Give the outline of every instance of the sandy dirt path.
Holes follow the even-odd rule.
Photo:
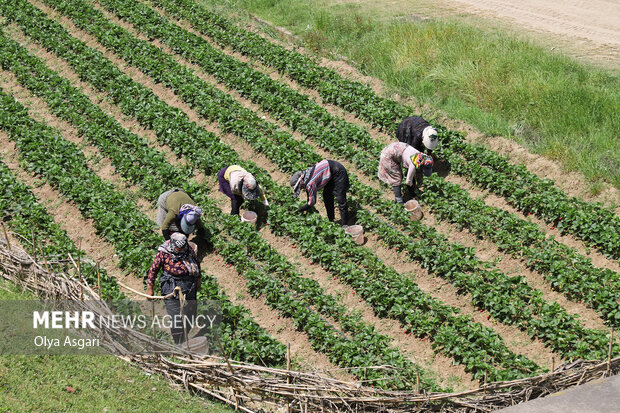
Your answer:
[[[574,57],[594,62],[609,68],[620,69],[620,0],[524,0],[518,1],[506,0],[329,0],[332,5],[355,5],[375,16],[385,19],[396,19],[409,18],[413,21],[426,18],[447,17],[455,17],[473,25],[488,25],[526,35],[555,50],[564,52]]]
[[[576,0],[522,0],[517,2],[509,0],[456,0],[448,2],[468,12],[486,17],[499,17],[529,30],[563,36],[573,39],[578,48],[581,42],[587,47],[587,43],[591,43],[592,53],[597,57],[613,59],[617,62],[620,58],[620,0],[594,0],[590,1]]]

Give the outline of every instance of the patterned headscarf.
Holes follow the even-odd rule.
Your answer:
[[[194,225],[200,218],[202,214],[202,209],[196,206],[189,204],[185,204],[181,206],[180,211],[178,215],[179,218],[183,218],[187,214],[189,215],[186,220],[189,225]],[[194,214],[189,214],[190,212],[194,212]]]
[[[431,176],[432,170],[434,163],[432,156],[419,152],[411,157],[411,160],[418,170],[420,167],[422,171],[425,176]]]
[[[303,172],[301,171],[296,171],[290,179],[289,183],[294,193],[294,198],[298,198],[302,188],[302,184],[304,176]]]
[[[186,235],[180,232],[175,232],[171,234],[170,239],[165,242],[160,246],[158,250],[165,252],[172,255],[174,261],[183,260],[189,252],[189,246]],[[178,251],[175,249],[181,249]]]
[[[411,160],[413,164],[414,164],[416,168],[420,168],[421,165],[423,161],[424,154],[420,152],[417,153],[411,156]]]
[[[200,268],[190,248],[186,235],[180,232],[171,233],[170,239],[163,243],[157,250],[170,254],[174,262],[182,261],[186,268],[189,276],[195,278],[200,276]],[[176,248],[180,248],[180,251],[177,251]]]

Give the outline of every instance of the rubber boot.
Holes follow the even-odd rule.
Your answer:
[[[395,198],[395,202],[401,204],[403,204],[404,203],[401,190],[401,186],[399,185],[397,186],[393,186],[393,190]]]

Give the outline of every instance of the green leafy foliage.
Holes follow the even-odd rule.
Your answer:
[[[377,161],[382,146],[371,139],[367,131],[350,124],[339,122],[324,111],[320,117],[313,116],[320,110],[309,99],[276,82],[269,77],[253,70],[248,66],[214,49],[209,43],[169,22],[154,11],[143,5],[121,0],[106,0],[102,3],[120,17],[126,19],[151,38],[159,38],[180,54],[199,64],[222,82],[238,91],[321,146],[355,163],[365,173],[376,180]],[[538,259],[527,261],[530,267],[544,274],[555,268],[547,277],[552,280],[554,287],[576,300],[583,300],[601,312],[602,316],[612,324],[616,322],[618,288],[596,295],[590,288],[597,283],[608,288],[620,281],[618,275],[612,271],[597,270],[583,257],[568,248],[563,248],[560,254],[540,253],[531,241],[531,236],[544,236],[540,231],[513,216],[510,223],[505,219],[500,220],[506,230],[501,234],[490,230],[498,225],[488,226],[486,220],[493,220],[503,213],[497,209],[487,208],[481,220],[474,210],[458,222],[477,234],[491,237],[501,249],[507,249],[507,235],[512,236],[513,242],[511,252],[518,254],[537,255]],[[119,39],[125,39],[125,48],[140,47],[143,51],[146,46],[122,30],[102,19],[96,28],[97,21],[86,18],[86,14],[81,14],[82,25],[105,42],[104,33],[115,32]],[[451,201],[450,211],[469,210],[471,202],[465,195],[455,198],[461,201],[457,204],[446,191],[440,192],[445,200],[439,200],[431,194],[427,199],[434,211],[439,211],[438,205],[449,205],[447,199]],[[450,148],[457,144],[458,135],[446,131],[447,135],[456,137],[451,146],[446,143],[437,153],[452,164],[461,166],[475,164],[471,162],[458,162],[455,154],[450,155]],[[376,205],[381,194],[359,184],[356,193],[367,199],[373,199]],[[168,59],[171,72],[184,70],[174,60]],[[186,78],[203,89],[205,84],[188,73]],[[270,159],[277,158],[281,166],[283,157],[269,152]],[[290,139],[280,138],[283,144],[292,145]],[[358,143],[359,149],[347,143],[349,140]],[[388,206],[384,203],[376,208],[383,211]],[[153,72],[154,68],[142,66],[143,70]],[[264,151],[270,146],[254,145]],[[585,281],[580,279],[584,272],[589,275]],[[308,126],[298,128],[303,119]],[[497,182],[497,176],[493,176],[490,182]],[[443,218],[448,218],[447,214],[437,214]],[[566,269],[561,270],[561,263],[566,264]],[[620,237],[618,233],[609,232],[615,237]],[[522,237],[521,242],[515,241],[515,237]],[[160,56],[160,63],[168,56]],[[255,118],[253,124],[261,124]],[[451,184],[441,181],[446,187]],[[471,174],[479,177],[485,174]],[[452,185],[452,193],[457,187]],[[557,252],[561,248],[554,245]],[[311,149],[303,148],[307,153]]]
[[[316,345],[335,358],[336,362],[349,366],[354,360],[357,367],[366,367],[369,360],[378,360],[389,362],[396,367],[407,368],[409,372],[403,376],[408,381],[398,378],[396,382],[388,381],[386,385],[399,387],[410,386],[415,377],[415,369],[413,364],[388,345],[387,337],[379,335],[368,326],[362,325],[359,319],[347,316],[342,306],[335,307],[335,299],[324,295],[317,283],[307,281],[300,284],[320,292],[319,297],[329,298],[330,305],[321,308],[325,311],[331,310],[330,315],[337,314],[333,308],[338,308],[340,318],[344,320],[348,331],[359,330],[367,333],[354,340],[348,340],[349,344],[345,346],[333,342],[327,343],[317,341]],[[257,326],[242,318],[248,312],[237,307],[224,306],[224,318],[240,324],[225,325],[223,333],[227,342],[227,350],[234,354],[252,354],[263,362],[268,362],[282,358],[282,347],[276,347],[267,340],[249,340],[250,336],[257,333]],[[150,182],[145,176],[159,176],[170,185],[179,184],[178,179],[183,179],[174,168],[162,161],[155,163],[141,163],[140,158],[141,152],[132,150],[145,144],[137,136],[124,131],[125,139],[119,143],[122,150],[109,155],[114,161],[125,155],[129,163],[142,170],[142,174],[138,175],[119,168],[120,174],[136,183],[146,185]],[[43,85],[24,78],[23,82],[36,90],[39,85],[43,97],[51,101],[62,99],[71,102],[74,97],[83,98],[77,90],[65,83],[59,88],[60,78],[35,59],[22,52],[20,61],[13,56],[13,69],[28,70],[32,73],[38,73],[50,80],[53,87],[45,89]],[[255,252],[269,247],[253,232],[248,232],[247,227],[235,220],[228,219],[228,226],[230,230],[236,229],[236,233],[244,236],[244,240],[248,243],[248,236],[255,238],[253,244]],[[226,222],[229,217],[221,213],[213,204],[208,202],[205,188],[194,187],[192,193],[197,195],[196,199],[203,199],[211,218],[212,223],[216,220]],[[108,134],[108,129],[117,130],[119,126],[111,119],[102,114],[100,126],[89,125],[100,134]],[[298,281],[302,278],[292,272],[292,266],[271,249],[270,253],[264,256],[279,261],[280,267],[286,264],[290,276],[295,276]],[[201,292],[203,298],[222,299],[214,289],[214,283],[208,282]],[[218,242],[229,247],[221,251],[228,260],[235,256],[230,249],[239,244],[218,237]],[[366,372],[361,368],[358,373],[360,378],[378,378],[382,373],[372,369]],[[305,320],[298,312],[307,311],[316,318],[316,314],[304,303],[295,314],[296,319]],[[102,149],[111,143],[102,140],[91,141]],[[318,327],[309,323],[306,328],[323,332],[326,326]],[[161,175],[166,170],[173,172],[167,176],[176,177],[176,181]],[[438,389],[433,382],[424,380],[428,388]],[[74,124],[79,124],[80,117],[66,118]],[[94,109],[87,103],[79,110],[84,111]],[[161,191],[167,183],[158,181],[160,186],[154,188]],[[366,357],[354,357],[355,353],[368,353]],[[13,52],[17,55],[20,49],[14,44]],[[151,154],[149,158],[157,158],[159,153]],[[238,257],[234,260],[239,263],[244,261]],[[341,349],[341,353],[335,353],[333,349]],[[235,157],[228,162],[235,162],[239,160]],[[311,297],[306,290],[305,297]],[[316,341],[322,337],[313,337]],[[388,357],[381,357],[384,352]],[[211,276],[207,280],[213,281]]]
[[[521,166],[513,165],[505,158],[483,147],[467,144],[459,133],[449,130],[441,125],[435,125],[439,132],[440,142],[470,162],[453,169],[453,172],[464,175],[473,183],[506,198],[513,206],[526,213],[532,213],[552,224],[562,232],[569,233],[600,249],[602,253],[620,260],[620,219],[610,210],[597,203],[588,203],[567,195],[548,180],[539,178]],[[343,108],[387,132],[394,133],[399,121],[415,112],[411,108],[379,96],[369,86],[343,78],[335,71],[321,66],[307,56],[273,43],[258,35],[236,26],[227,20],[207,10],[191,0],[156,0],[152,2],[174,17],[190,22],[193,28],[212,39],[223,47],[230,47],[235,51],[258,60],[265,65],[273,67],[305,87],[316,89],[323,100]]]
[[[294,205],[288,188],[279,186],[253,164],[247,163],[270,193],[283,202],[272,208],[269,219],[274,232],[291,236],[305,254],[354,288],[373,308],[378,315],[399,320],[409,332],[432,339],[435,348],[462,363],[480,379],[486,370],[491,380],[524,377],[540,369],[534,363],[509,351],[497,334],[421,292],[415,284],[385,265],[371,252],[354,244],[339,228],[316,215],[303,218],[290,214]],[[598,357],[605,348],[605,336],[600,332],[584,329],[558,305],[547,303],[519,277],[509,277],[476,260],[471,250],[448,242],[432,229],[410,221],[401,208],[381,199],[381,193],[361,184],[352,176],[352,190],[359,220],[370,230],[438,275],[452,280],[458,288],[471,294],[474,304],[489,311],[497,320],[516,325],[543,340],[567,357]],[[326,352],[336,364],[358,367],[377,360],[406,368],[405,373],[387,385],[399,387],[409,380],[414,369],[398,352],[386,346],[387,340],[353,318],[348,323],[344,310],[315,284],[302,278],[258,237],[239,223],[224,216],[208,199],[208,191],[196,185],[190,192],[207,211],[215,234],[214,241],[222,253],[246,277],[252,294],[263,294],[270,305],[296,322],[308,335],[316,348]],[[240,105],[234,99],[205,82],[150,43],[141,41],[112,23],[86,3],[49,0],[50,4],[128,62],[171,89],[205,118],[218,123],[221,129],[241,137],[285,171],[300,169],[320,158],[312,149]],[[211,173],[232,163],[241,163],[237,155],[214,136],[189,121],[182,111],[169,107],[146,88],[132,81],[99,53],[68,35],[63,29],[27,3],[19,1],[19,7],[2,12],[16,21],[27,34],[51,51],[67,60],[82,79],[108,94],[124,113],[135,118],[143,127],[153,129],[159,140],[200,170]],[[104,5],[153,36],[160,36],[185,57],[213,70],[214,76],[241,91],[257,102],[265,100],[264,108],[331,151],[349,156],[353,147],[341,144],[343,131],[354,131],[343,123],[335,124],[333,136],[329,132],[330,118],[320,111],[314,112],[311,102],[255,74],[246,67],[209,51],[207,45],[156,16],[142,5],[131,2],[103,1]],[[171,176],[189,176],[189,171],[158,169],[159,155],[141,151],[123,163],[120,155],[111,150],[106,153],[124,177],[157,194],[159,184],[177,184]],[[245,354],[262,353],[278,358],[279,350],[256,339],[235,341],[235,349]],[[123,139],[114,143],[130,154],[142,144],[100,116],[104,134],[122,134]],[[365,151],[376,155],[378,146],[360,134],[355,143]],[[358,206],[362,202],[384,213],[399,229],[387,224],[376,215]],[[54,99],[65,99],[64,107],[74,103],[68,91],[54,98],[54,90],[48,88],[43,94]],[[365,172],[374,174],[376,166],[361,163],[361,158],[377,159],[366,154],[356,158],[357,165]],[[231,328],[229,336],[253,330],[242,324],[246,318],[238,317],[239,323]],[[322,316],[333,317],[341,323],[345,337],[326,322]],[[253,81],[235,80],[231,70],[241,70]],[[76,126],[87,111],[85,106],[72,121]],[[423,234],[413,245],[406,233]],[[107,145],[107,139],[87,138],[97,145]],[[229,316],[237,317],[242,311],[231,306]],[[355,93],[344,87],[337,94],[348,93]],[[132,172],[130,164],[144,170]],[[27,76],[22,76],[20,81],[28,84]],[[97,132],[97,123],[89,126]]]
[[[4,163],[0,162],[0,185],[3,189],[0,193],[0,210],[3,214],[2,218],[13,232],[20,235],[27,240],[31,240],[33,233],[37,243],[41,243],[42,252],[46,256],[65,256],[69,253],[76,257],[85,257],[85,252],[77,248],[65,231],[61,229],[54,219],[38,201],[27,185],[21,182],[17,178]],[[108,300],[118,299],[123,296],[114,278],[108,275],[103,268],[100,272],[101,278],[101,288],[102,298]],[[83,260],[82,265],[85,281],[91,285],[97,285],[97,275],[91,260]],[[38,256],[41,252],[27,242],[22,245],[33,255]]]
[[[87,166],[83,155],[75,145],[63,139],[61,135],[52,129],[29,118],[25,108],[4,93],[0,93],[0,126],[16,143],[20,156],[28,169],[43,177],[69,200],[74,201],[84,216],[92,219],[99,234],[114,245],[121,267],[145,274],[152,260],[153,252],[161,242],[161,238],[153,231],[153,223],[121,194],[94,174]],[[249,314],[247,310],[238,311],[219,290],[213,277],[207,276],[203,279],[202,298],[220,301],[225,316],[235,313],[236,317],[227,317],[223,324],[221,337],[232,358],[256,362],[260,360],[255,349],[246,340],[260,342],[267,352],[263,357],[266,363],[281,364],[284,359],[284,346],[266,335],[265,331],[248,318]],[[0,34],[0,52],[3,62],[18,63],[17,59],[5,47],[9,42],[19,51],[25,52]],[[115,282],[110,277],[106,277],[103,287],[112,299],[122,297]],[[71,250],[73,243],[58,243],[56,247]],[[48,78],[54,77],[50,71]],[[237,330],[236,325],[242,326]]]

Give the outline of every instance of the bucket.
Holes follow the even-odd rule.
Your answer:
[[[347,227],[345,231],[347,234],[351,235],[354,241],[355,242],[360,245],[364,243],[364,234],[363,227],[359,225],[354,225]]]
[[[241,214],[241,221],[243,222],[247,222],[251,224],[256,224],[257,219],[257,215],[255,212],[251,211],[246,211]]]
[[[199,337],[189,338],[187,345],[183,346],[186,350],[189,345],[189,351],[195,353],[204,354],[208,353],[208,342],[206,337],[202,336],[197,336]]]
[[[410,200],[404,204],[405,208],[410,214],[411,212],[411,220],[416,221],[421,219],[423,215],[423,214],[419,205],[418,201],[414,200]]]

